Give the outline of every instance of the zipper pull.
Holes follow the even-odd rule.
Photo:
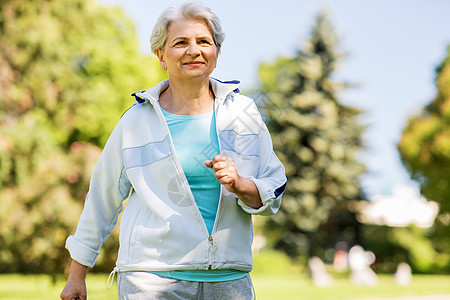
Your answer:
[[[215,253],[217,251],[217,247],[214,245],[213,241],[213,237],[211,236],[210,235],[208,239],[211,245],[210,244],[209,250],[210,252]]]
[[[211,236],[209,236],[208,239],[210,243],[209,251],[213,254],[217,251],[217,247],[214,245],[213,241],[213,237]],[[212,269],[212,265],[211,264],[208,266],[208,270],[211,270]]]

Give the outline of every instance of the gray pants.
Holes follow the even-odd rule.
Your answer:
[[[241,279],[222,282],[195,282],[173,279],[161,276],[148,272],[124,272],[118,274],[118,284],[119,300],[143,300],[150,299],[173,300],[178,299],[219,300],[251,300],[253,295],[253,286],[249,275]]]

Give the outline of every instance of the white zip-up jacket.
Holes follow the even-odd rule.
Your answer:
[[[76,232],[66,240],[66,247],[75,261],[90,267],[94,265],[101,246],[111,233],[123,208],[122,202],[130,196],[122,217],[120,232],[120,247],[115,271],[151,271],[229,269],[252,271],[252,214],[271,215],[277,212],[286,183],[284,168],[274,153],[269,133],[253,100],[239,94],[238,81],[222,82],[211,78],[210,83],[215,95],[216,126],[221,154],[232,158],[240,175],[253,181],[257,187],[263,204],[259,209],[251,208],[222,186],[218,209],[213,231],[209,234],[174,150],[169,130],[159,105],[159,94],[170,84],[167,80],[144,92],[134,94],[137,101],[121,118],[108,140],[93,172],[89,190]]]

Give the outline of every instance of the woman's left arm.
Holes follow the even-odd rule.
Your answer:
[[[246,178],[239,175],[234,164],[233,160],[229,157],[222,155],[215,155],[212,160],[205,161],[205,166],[211,168],[219,182],[224,185],[229,192],[236,194],[237,197],[247,205],[255,209],[261,208],[263,204],[258,190],[254,182]]]

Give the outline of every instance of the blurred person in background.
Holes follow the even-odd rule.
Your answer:
[[[129,199],[122,216],[118,259],[108,281],[118,273],[118,287],[119,299],[252,299],[254,291],[249,274],[252,268],[252,214],[271,215],[277,212],[286,183],[284,168],[274,153],[269,133],[252,99],[239,94],[238,81],[223,82],[209,77],[215,67],[224,37],[219,19],[208,7],[196,2],[186,2],[178,8],[168,8],[159,16],[151,37],[152,49],[170,78],[146,91],[133,94],[137,101],[121,118],[107,142],[94,170],[85,204],[75,234],[67,239],[66,246],[72,258],[69,275],[60,299],[86,299],[86,274],[89,267],[93,267],[103,242],[108,238],[116,224],[125,199]]]

